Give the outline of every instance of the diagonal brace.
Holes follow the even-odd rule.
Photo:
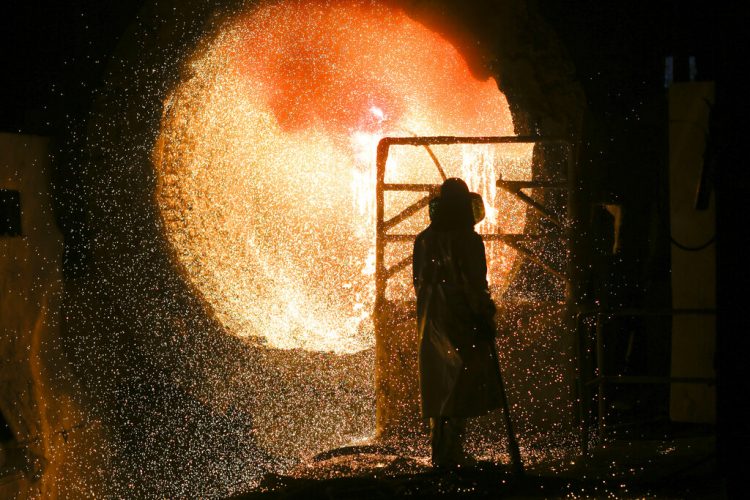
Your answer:
[[[429,204],[431,197],[432,196],[428,195],[423,197],[411,205],[389,220],[384,222],[383,229],[385,232],[395,226],[404,220],[410,217]]]
[[[528,249],[514,241],[506,240],[502,242],[516,250],[525,258],[538,265],[546,271],[562,280],[567,281],[568,277],[563,273],[549,265],[538,257]]]
[[[510,181],[503,181],[502,179],[497,181],[497,186],[523,202],[524,203],[530,206],[544,216],[548,220],[558,227],[563,229],[564,225],[560,219],[553,212],[543,205],[535,200],[525,193],[521,191],[522,187],[537,187],[528,183],[523,184],[521,183]]]

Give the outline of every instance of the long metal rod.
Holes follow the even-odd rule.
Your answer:
[[[710,308],[656,308],[652,309],[625,308],[616,310],[596,309],[582,310],[580,313],[581,317],[585,317],[599,315],[603,315],[611,317],[662,316],[687,315],[716,315],[716,309]]]
[[[604,349],[604,341],[602,333],[602,326],[601,315],[597,315],[596,330],[596,345],[597,367],[597,377],[599,378],[597,402],[598,412],[598,427],[601,438],[603,437],[606,423],[606,405],[605,382],[606,376],[605,372]]]
[[[583,210],[581,206],[582,191],[579,184],[580,179],[576,167],[574,144],[568,141],[561,141],[565,151],[566,163],[565,181],[566,187],[566,224],[564,228],[566,238],[567,268],[567,277],[565,293],[566,315],[565,315],[567,330],[571,333],[568,347],[571,355],[575,356],[576,344],[584,349],[584,357],[577,362],[575,366],[578,372],[573,374],[574,385],[579,388],[579,398],[578,425],[582,436],[581,445],[583,455],[588,454],[588,423],[591,399],[588,387],[582,383],[584,374],[581,370],[589,371],[591,364],[587,336],[583,336],[579,315],[582,300],[584,300],[581,285],[584,264],[579,247],[583,240],[581,225]]]
[[[490,234],[480,234],[483,240],[488,241],[512,242],[535,241],[551,239],[548,235],[529,234],[517,233],[494,233]],[[415,235],[411,234],[400,234],[387,234],[383,235],[383,243],[392,243],[413,241],[415,239]]]
[[[499,394],[501,398],[501,407],[503,415],[503,420],[506,431],[507,443],[507,450],[511,459],[512,470],[515,475],[522,476],[524,473],[524,467],[510,412],[510,406],[508,402],[498,354],[496,344],[492,340],[490,348],[490,353],[499,371]]]
[[[384,425],[388,415],[388,407],[384,395],[386,391],[384,375],[388,361],[382,333],[385,327],[383,315],[386,308],[385,291],[387,280],[384,259],[385,246],[383,238],[385,234],[384,223],[384,189],[385,165],[389,147],[382,141],[378,143],[376,157],[376,244],[375,275],[376,285],[375,304],[373,314],[373,320],[375,331],[375,370],[374,377],[376,401],[376,437],[380,439],[388,430]]]
[[[578,375],[576,381],[578,408],[578,428],[580,435],[580,443],[581,453],[584,457],[588,454],[589,446],[589,439],[588,424],[590,420],[590,402],[589,389],[584,380],[585,374],[589,373],[590,361],[588,340],[589,336],[582,334],[583,328],[583,324],[581,315],[577,314],[572,325],[577,345],[577,350],[576,363]]]
[[[524,257],[528,259],[545,269],[545,270],[563,280],[567,280],[567,276],[563,273],[549,266],[538,258],[528,250],[516,243],[518,242],[532,240],[531,235],[515,234],[492,234],[488,235],[482,235],[484,240],[497,241],[501,242],[520,252]],[[387,279],[406,267],[411,263],[412,257],[408,256],[403,259],[396,264],[390,267],[385,269],[385,275]],[[398,234],[396,235],[385,235],[384,239],[386,243],[391,242],[408,242],[414,239],[413,235]]]
[[[423,145],[435,165],[443,181],[447,180],[447,176],[444,170],[437,157],[429,146],[430,145]]]
[[[440,185],[436,184],[406,184],[388,183],[384,183],[382,188],[386,191],[421,191],[436,192],[440,189]]]
[[[382,144],[387,148],[391,145],[411,145],[415,146],[434,145],[461,144],[491,144],[495,143],[499,144],[508,143],[553,144],[568,145],[569,141],[559,138],[554,138],[532,135],[525,136],[469,136],[465,137],[453,136],[431,136],[409,137],[386,137],[380,140],[379,145]]]
[[[669,377],[647,376],[599,376],[585,383],[588,385],[596,385],[601,383],[620,384],[667,384],[676,383],[697,384],[714,385],[716,381],[715,377]]]
[[[423,146],[432,160],[438,171],[441,177],[442,181],[447,180],[447,176],[444,170],[437,157],[429,145],[425,144]],[[418,137],[418,134],[408,129],[401,129],[411,134],[412,137]]]
[[[567,189],[567,184],[563,182],[551,181],[510,181],[501,179],[497,181],[497,186],[507,190],[516,191],[522,189]]]

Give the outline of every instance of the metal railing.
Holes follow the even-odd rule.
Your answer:
[[[389,230],[418,212],[429,204],[429,200],[439,192],[440,184],[421,184],[385,183],[386,167],[390,146],[403,145],[425,147],[444,181],[446,176],[430,146],[439,145],[480,144],[553,144],[565,147],[568,173],[567,180],[561,181],[511,181],[497,180],[497,186],[515,197],[536,211],[543,217],[562,230],[563,234],[556,237],[566,238],[571,225],[566,220],[562,220],[550,209],[521,191],[526,188],[539,189],[566,189],[570,192],[575,190],[571,188],[573,158],[570,143],[566,140],[536,136],[493,136],[471,137],[443,136],[427,136],[423,137],[386,137],[380,140],[377,148],[376,221],[376,304],[384,302],[388,279],[411,264],[411,256],[405,258],[389,268],[385,266],[385,246],[390,243],[413,241],[416,235],[410,234],[387,234]],[[549,238],[549,234],[533,235],[518,233],[482,234],[484,241],[500,241],[518,251],[523,257],[536,263],[546,271],[561,279],[568,280],[568,274],[563,270],[556,269],[522,245],[521,242]],[[384,220],[386,191],[400,191],[423,192],[427,194],[390,219]]]
[[[380,393],[380,388],[388,386],[384,377],[389,377],[392,370],[391,352],[387,352],[386,329],[394,326],[383,319],[393,307],[388,307],[386,292],[390,278],[408,267],[412,261],[411,253],[390,267],[386,266],[386,248],[389,244],[413,242],[417,234],[394,234],[387,232],[427,207],[431,198],[438,194],[441,184],[407,183],[386,183],[386,168],[390,147],[395,146],[425,147],[442,180],[446,180],[446,174],[437,157],[430,147],[436,145],[483,144],[520,144],[553,145],[563,148],[566,172],[565,179],[512,181],[498,180],[497,186],[523,203],[553,225],[555,230],[542,234],[504,233],[482,234],[483,240],[500,242],[513,248],[525,259],[536,264],[546,272],[565,282],[567,308],[566,325],[572,329],[576,298],[571,292],[570,282],[576,271],[570,258],[574,227],[571,211],[573,206],[572,197],[577,194],[572,145],[567,140],[537,136],[490,136],[476,137],[432,136],[428,137],[388,137],[381,139],[377,146],[376,221],[376,241],[375,266],[376,294],[374,319],[376,340],[376,419],[379,432],[390,426],[381,415],[385,415],[386,395]],[[565,239],[568,259],[566,269],[559,269],[526,246],[524,242],[554,239]],[[567,215],[561,218],[553,210],[524,193],[524,189],[567,190]],[[389,219],[385,220],[385,192],[421,192],[425,195]]]
[[[629,384],[667,384],[678,383],[715,385],[715,377],[684,377],[662,376],[608,375],[609,370],[606,364],[604,326],[610,319],[627,317],[671,317],[685,315],[715,316],[717,310],[706,308],[653,309],[623,308],[615,310],[594,309],[579,312],[576,317],[576,329],[579,333],[579,341],[577,358],[580,401],[579,408],[580,438],[581,453],[588,453],[590,438],[591,406],[592,395],[590,388],[596,386],[597,416],[597,427],[600,435],[604,435],[606,428],[607,412],[606,393],[608,385]],[[591,317],[595,318],[593,341],[593,349],[590,343],[592,337],[584,332],[583,322]],[[595,354],[596,367],[592,367],[591,354],[592,350]],[[588,377],[594,371],[593,379]]]

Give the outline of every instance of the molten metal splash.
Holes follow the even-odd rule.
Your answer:
[[[458,52],[447,41],[394,8],[367,2],[319,2],[291,0],[259,7],[227,24],[189,63],[187,74],[168,99],[154,156],[158,176],[157,197],[168,237],[189,277],[229,331],[276,348],[353,353],[374,345],[370,316],[374,298],[375,178],[375,148],[380,138],[389,135],[512,135],[511,112],[494,80],[477,81]],[[524,209],[495,191],[495,178],[529,178],[531,147],[452,147],[434,149],[449,176],[460,176],[486,199],[488,218],[477,228],[481,231],[523,231]],[[436,170],[423,149],[395,148],[388,164],[388,182],[441,182]],[[506,281],[514,259],[513,252],[499,244],[488,246],[491,282],[501,285]],[[421,230],[427,223],[426,211],[396,228],[397,232]],[[391,196],[388,217],[415,200],[413,195]],[[413,292],[404,278],[389,293],[406,300]],[[394,252],[406,255],[411,249],[406,245]]]

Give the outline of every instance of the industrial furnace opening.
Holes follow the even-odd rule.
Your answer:
[[[394,7],[375,2],[324,2],[287,0],[256,6],[229,19],[187,60],[181,80],[165,100],[161,126],[153,154],[157,175],[157,200],[168,240],[187,276],[230,333],[269,347],[345,354],[370,349],[374,343],[371,315],[374,303],[375,195],[375,154],[378,141],[385,136],[438,135],[513,135],[512,117],[506,100],[494,79],[476,80],[460,53],[448,41]],[[482,194],[486,205],[488,231],[524,232],[525,211],[494,189],[498,175],[521,179],[530,176],[532,145],[502,148],[448,148],[435,152],[449,174],[465,178],[471,189]],[[389,159],[389,173],[426,182],[440,181],[427,155],[409,152]],[[499,243],[488,247],[489,279],[498,286],[507,281],[516,253]],[[412,299],[409,285],[394,290],[403,301]]]

